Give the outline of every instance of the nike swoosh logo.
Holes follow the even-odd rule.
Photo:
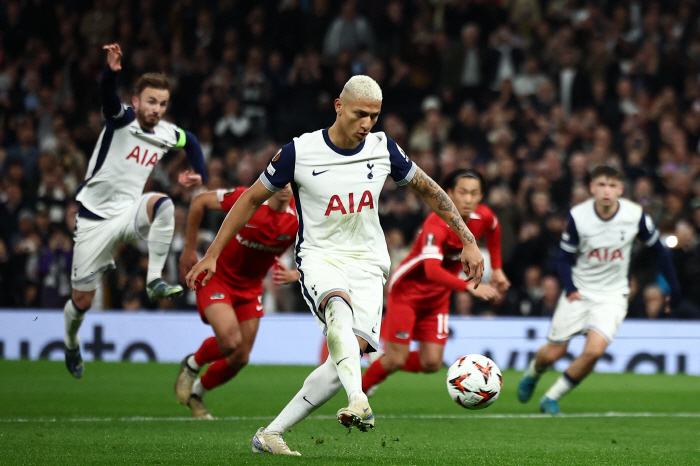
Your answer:
[[[447,335],[437,335],[437,338],[440,339],[445,339],[449,336]]]
[[[317,172],[314,170],[312,173],[313,176],[316,176],[326,172],[330,170],[328,169],[323,171]]]
[[[254,225],[246,224],[245,223],[244,227],[252,228],[256,228],[257,229],[258,227]]]
[[[316,407],[315,406],[317,405],[315,405],[309,401],[306,397],[307,396],[303,396],[303,399],[312,406]]]
[[[338,365],[342,362],[347,359],[349,359],[349,357],[347,357],[342,359],[336,364]]]

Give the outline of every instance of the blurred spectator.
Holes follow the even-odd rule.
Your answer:
[[[362,49],[372,52],[375,47],[374,34],[372,26],[364,16],[358,14],[355,0],[347,0],[342,4],[339,16],[334,19],[329,26],[324,39],[323,51],[326,56],[335,57],[341,52],[346,51],[353,53]]]

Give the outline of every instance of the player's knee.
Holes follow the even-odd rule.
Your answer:
[[[81,309],[88,309],[91,307],[93,299],[95,292],[86,292],[77,290],[73,290],[72,294],[72,298],[74,305]]]
[[[442,361],[438,360],[427,360],[425,361],[421,361],[421,368],[424,373],[434,373],[440,370],[442,366]]]
[[[597,361],[604,354],[605,348],[597,348],[585,348],[581,356],[587,360],[592,362],[593,361]]]
[[[220,338],[217,338],[217,343],[220,351],[223,356],[228,358],[230,356],[234,354],[239,347],[241,343],[241,338],[239,332],[231,332],[231,333]]]
[[[166,196],[161,196],[154,201],[150,217],[153,219],[157,218],[159,216],[172,217],[172,213],[174,210],[174,205],[170,197]]]
[[[227,358],[227,361],[230,366],[235,367],[239,369],[245,366],[249,363],[250,355],[250,348],[248,347],[242,346]]]
[[[400,370],[406,363],[409,355],[397,354],[392,354],[386,353],[382,358],[382,366],[389,372],[394,372]]]

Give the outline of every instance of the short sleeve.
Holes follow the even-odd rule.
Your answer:
[[[227,212],[230,210],[246,189],[245,187],[240,187],[233,190],[221,189],[217,190],[217,199],[220,203],[223,211]]]
[[[652,246],[659,238],[659,233],[654,224],[652,220],[646,213],[642,212],[638,228],[638,232],[637,236],[644,244],[648,246]]]
[[[289,183],[293,181],[295,168],[296,156],[294,142],[291,142],[282,147],[272,159],[259,178],[265,187],[272,192],[277,192],[283,189]]]
[[[403,186],[410,182],[415,174],[417,167],[408,157],[404,151],[389,137],[387,135],[387,146],[390,156],[390,160],[391,168],[390,175],[397,185]]]
[[[579,243],[579,237],[576,226],[573,216],[569,213],[567,224],[567,230],[562,233],[560,244],[560,248],[565,251],[571,253],[576,253]]]

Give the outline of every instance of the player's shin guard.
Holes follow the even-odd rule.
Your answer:
[[[301,389],[268,427],[266,430],[282,433],[295,425],[329,400],[340,390],[341,385],[334,363],[330,357],[325,362],[311,373],[306,379]]]
[[[200,379],[202,385],[207,391],[224,384],[236,376],[239,371],[239,369],[230,366],[225,359],[220,359],[213,362],[207,369]]]
[[[165,265],[174,231],[175,224],[174,217],[174,206],[172,200],[168,197],[160,197],[153,206],[153,217],[148,236],[148,253],[149,257],[147,277],[146,283],[150,283],[154,280],[161,277],[163,269]]]
[[[84,319],[86,312],[90,309],[80,309],[76,306],[72,299],[69,299],[64,306],[64,322],[65,326],[64,341],[65,347],[70,350],[79,349],[80,341],[78,334],[79,329]]]
[[[327,341],[330,357],[335,364],[338,376],[347,393],[349,401],[355,396],[365,396],[362,390],[362,378],[360,362],[360,347],[353,330],[353,310],[344,299],[338,296],[333,296],[327,302],[325,312],[326,323],[328,327],[327,334]]]

